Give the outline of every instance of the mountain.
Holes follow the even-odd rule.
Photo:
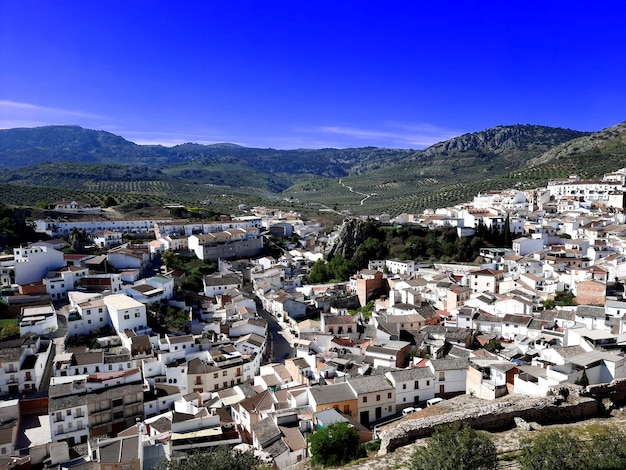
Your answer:
[[[478,132],[468,133],[434,145],[421,152],[424,157],[430,157],[434,158],[446,156],[460,155],[469,152],[474,152],[483,157],[502,155],[509,158],[513,155],[519,156],[526,161],[529,154],[539,154],[561,143],[590,134],[573,130],[535,125],[517,125],[499,126]]]
[[[137,145],[111,133],[86,129],[76,126],[50,126],[31,129],[0,129],[0,201],[9,204],[26,204],[64,198],[81,198],[101,203],[108,193],[123,201],[149,200],[156,204],[176,202],[190,204],[211,200],[212,204],[222,204],[226,210],[241,203],[287,207],[305,211],[324,209],[364,214],[383,213],[417,213],[426,208],[440,207],[470,200],[476,193],[513,187],[532,188],[544,185],[548,179],[563,177],[575,172],[586,178],[626,166],[626,122],[594,133],[534,125],[506,125],[462,135],[420,151],[375,148],[282,150],[249,148],[227,143],[208,145],[188,143],[172,147]]]
[[[376,169],[370,161],[370,167],[367,171],[342,179],[342,186],[329,182],[324,187],[315,187],[315,197],[318,202],[340,209],[354,210],[354,203],[345,190],[349,187],[351,193],[360,195],[361,203],[375,212],[410,213],[420,212],[426,208],[435,208],[470,200],[477,192],[508,188],[517,184],[512,175],[527,167],[529,161],[540,156],[555,146],[588,134],[572,130],[534,125],[509,125],[467,134],[437,144],[408,156],[380,164]],[[310,199],[312,183],[307,181],[293,186],[285,192],[294,199],[305,200]]]
[[[137,145],[111,133],[86,129],[76,126],[46,126],[42,127],[0,130],[0,168],[17,168],[44,163],[61,162],[103,163],[108,164],[167,166],[184,165],[185,179],[193,169],[202,169],[209,165],[230,164],[243,165],[259,172],[280,175],[313,175],[331,177],[346,176],[353,165],[370,160],[393,158],[407,155],[408,151],[381,149],[372,147],[356,149],[284,150],[250,148],[226,143],[207,145],[187,143],[171,147],[148,145]],[[169,173],[176,176],[176,167]]]
[[[44,126],[46,127],[8,129],[0,130],[0,166],[4,168],[18,168],[23,166],[56,161],[90,161],[94,162],[110,160],[114,162],[120,162],[138,155],[139,149],[137,145],[109,132],[89,130],[76,126]]]

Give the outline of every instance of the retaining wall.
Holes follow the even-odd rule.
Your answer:
[[[568,384],[553,388],[548,397],[534,397],[518,395],[511,395],[495,400],[486,400],[465,396],[443,402],[436,406],[413,414],[380,430],[378,434],[381,439],[380,454],[388,453],[401,446],[409,444],[418,439],[430,436],[436,426],[458,421],[465,422],[473,428],[490,431],[497,431],[514,427],[514,418],[518,417],[530,422],[536,422],[540,424],[549,424],[573,422],[596,417],[626,403],[626,379],[620,379],[607,384],[590,386],[586,388]]]

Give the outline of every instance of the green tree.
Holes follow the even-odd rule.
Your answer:
[[[108,195],[105,199],[103,204],[106,208],[118,205],[118,203],[116,199],[113,197],[114,196]]]
[[[583,370],[583,372],[580,378],[576,379],[575,384],[585,387],[589,385],[589,380],[586,373],[586,370]]]
[[[359,436],[357,431],[346,423],[341,422],[332,424],[322,428],[313,434],[309,435],[308,440],[312,457],[312,465],[337,466],[343,465],[357,458],[364,457],[365,453],[363,447],[359,445]]]
[[[326,262],[323,260],[317,260],[313,265],[310,272],[308,276],[308,281],[311,283],[316,284],[325,282],[328,278],[326,266]]]
[[[327,274],[330,280],[344,281],[348,280],[353,271],[352,263],[348,260],[340,256],[336,256],[327,264]]]
[[[416,448],[412,456],[412,468],[416,470],[491,470],[497,468],[497,458],[496,447],[488,435],[474,430],[466,424],[458,422],[436,428],[427,446]]]
[[[585,450],[577,436],[571,429],[555,429],[537,435],[533,440],[522,440],[522,450],[518,460],[523,470],[577,470],[583,468],[590,468],[585,464],[586,460]]]
[[[577,305],[575,301],[574,294],[570,291],[555,291],[555,299],[556,305],[566,306],[570,306]]]
[[[177,255],[172,251],[165,251],[162,255],[162,260],[168,269],[174,269],[180,267],[181,264],[179,259]]]
[[[626,433],[608,426],[605,426],[594,434],[588,446],[592,451],[588,469],[622,469],[626,468]]]
[[[231,449],[227,446],[221,446],[212,451],[194,453],[186,460],[181,462],[175,461],[165,461],[158,465],[154,470],[255,470],[261,468],[261,464],[257,457],[255,457],[253,451],[242,452]]]

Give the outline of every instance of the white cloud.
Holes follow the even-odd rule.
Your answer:
[[[42,106],[30,103],[19,102],[8,100],[0,100],[0,116],[3,121],[13,121],[17,122],[24,121],[36,122],[40,125],[55,124],[60,124],[62,120],[70,118],[97,119],[104,119],[103,116],[78,110],[66,109]]]
[[[17,128],[29,128],[53,125],[80,125],[84,127],[96,129],[102,129],[106,127],[106,122],[110,120],[103,116],[74,109],[65,109],[52,107],[42,106],[36,104],[0,99],[0,128],[4,129]]]
[[[343,142],[340,147],[348,145],[361,146],[372,145],[382,147],[409,148],[423,148],[459,135],[460,132],[435,126],[427,123],[417,124],[411,124],[392,122],[386,122],[378,129],[369,129],[353,127],[331,126],[322,126],[311,129],[301,129],[304,131],[315,134],[343,136],[350,140],[347,142]]]

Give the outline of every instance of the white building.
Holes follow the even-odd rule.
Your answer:
[[[45,306],[37,306],[23,307],[19,325],[20,329],[20,336],[24,336],[28,334],[34,334],[40,336],[47,334],[58,329],[57,315],[53,305],[49,305]]]
[[[105,296],[103,300],[108,310],[113,326],[118,333],[122,333],[126,330],[139,330],[143,329],[147,326],[146,307],[145,305],[127,296],[118,294]]]
[[[387,378],[395,388],[396,406],[396,412],[400,412],[405,408],[411,406],[418,406],[425,401],[435,397],[435,378],[431,369],[427,367],[415,367],[415,368],[390,371],[385,374]]]
[[[46,276],[49,271],[63,268],[65,264],[62,252],[49,248],[51,247],[34,245],[27,248],[14,248],[15,276],[15,283],[20,285],[34,283],[42,281]]]

